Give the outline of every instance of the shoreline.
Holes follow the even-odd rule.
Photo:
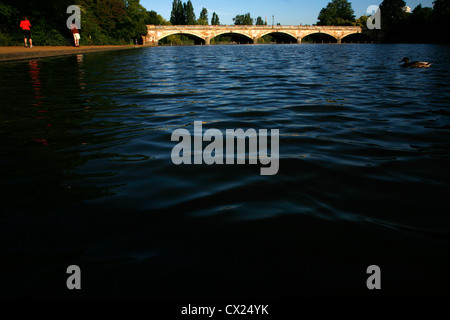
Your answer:
[[[19,60],[23,60],[57,56],[97,52],[101,52],[132,49],[146,47],[148,46],[136,45],[108,45],[106,46],[84,46],[80,47],[58,46],[33,46],[33,48],[27,48],[22,46],[0,47],[0,62]]]

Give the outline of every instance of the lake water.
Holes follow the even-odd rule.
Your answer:
[[[0,63],[1,187],[0,232],[2,297],[143,297],[157,299],[180,298],[225,298],[286,299],[351,297],[449,297],[450,271],[450,47],[434,45],[301,45],[160,47]],[[280,161],[277,175],[260,176],[260,165],[173,165],[171,133],[181,127],[193,132],[194,121],[203,121],[203,129],[279,129]],[[82,270],[82,293],[66,290],[66,267],[77,264]],[[366,268],[372,264],[381,267],[382,290],[368,291]],[[403,56],[435,63],[430,69],[405,69],[398,65]]]

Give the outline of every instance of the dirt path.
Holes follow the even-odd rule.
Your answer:
[[[84,46],[78,47],[60,46],[62,47],[54,46],[33,46],[33,48],[17,47],[0,47],[0,61],[6,61],[28,59],[64,55],[71,54],[84,53],[104,51],[121,50],[131,49],[136,48],[142,48],[142,46],[136,46],[128,45],[126,46]]]

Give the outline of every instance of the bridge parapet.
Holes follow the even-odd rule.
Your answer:
[[[238,29],[242,28],[251,29],[286,29],[284,28],[293,29],[318,30],[327,30],[331,29],[348,30],[361,30],[361,27],[357,26],[324,26],[302,25],[241,25],[147,25],[148,30],[154,29],[158,29],[171,30],[175,29],[179,30],[192,29],[200,30],[205,29]]]

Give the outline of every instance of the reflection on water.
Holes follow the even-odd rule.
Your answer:
[[[431,290],[437,295],[447,294],[435,282],[448,280],[444,272],[450,265],[450,220],[447,213],[450,175],[447,169],[450,154],[449,89],[450,50],[447,46],[419,45],[286,45],[282,46],[232,46],[147,48],[123,52],[102,53],[0,64],[1,73],[9,76],[0,79],[2,151],[1,165],[3,198],[0,214],[3,268],[18,285],[9,291],[13,295],[66,295],[55,272],[67,265],[78,264],[89,271],[86,281],[96,284],[84,293],[88,296],[142,296],[158,298],[209,297],[238,297],[365,296],[365,269],[374,262],[389,271],[383,275],[392,296],[401,294],[420,295]],[[230,166],[175,166],[171,161],[171,132],[179,127],[193,131],[193,121],[203,121],[205,129],[280,129],[280,172],[275,176],[259,176],[259,167],[250,165]],[[402,69],[397,62],[404,56],[435,62],[428,70]],[[24,269],[40,278],[34,284],[16,280]]]
[[[42,104],[42,95],[41,88],[42,90],[42,85],[39,78],[39,67],[38,60],[30,60],[29,62],[30,70],[31,71],[29,71],[33,89],[34,89],[34,102],[32,105],[37,107]]]
[[[33,101],[34,101],[31,105],[38,108],[37,112],[36,119],[41,120],[45,119],[45,113],[48,111],[39,107],[43,107],[43,100],[42,85],[39,78],[39,72],[40,70],[38,60],[30,60],[29,63],[30,70],[29,70],[32,86],[34,92]],[[37,137],[32,139],[32,141],[39,143],[46,146],[48,145],[48,140],[44,137]],[[51,124],[47,124],[47,126],[51,127]]]

